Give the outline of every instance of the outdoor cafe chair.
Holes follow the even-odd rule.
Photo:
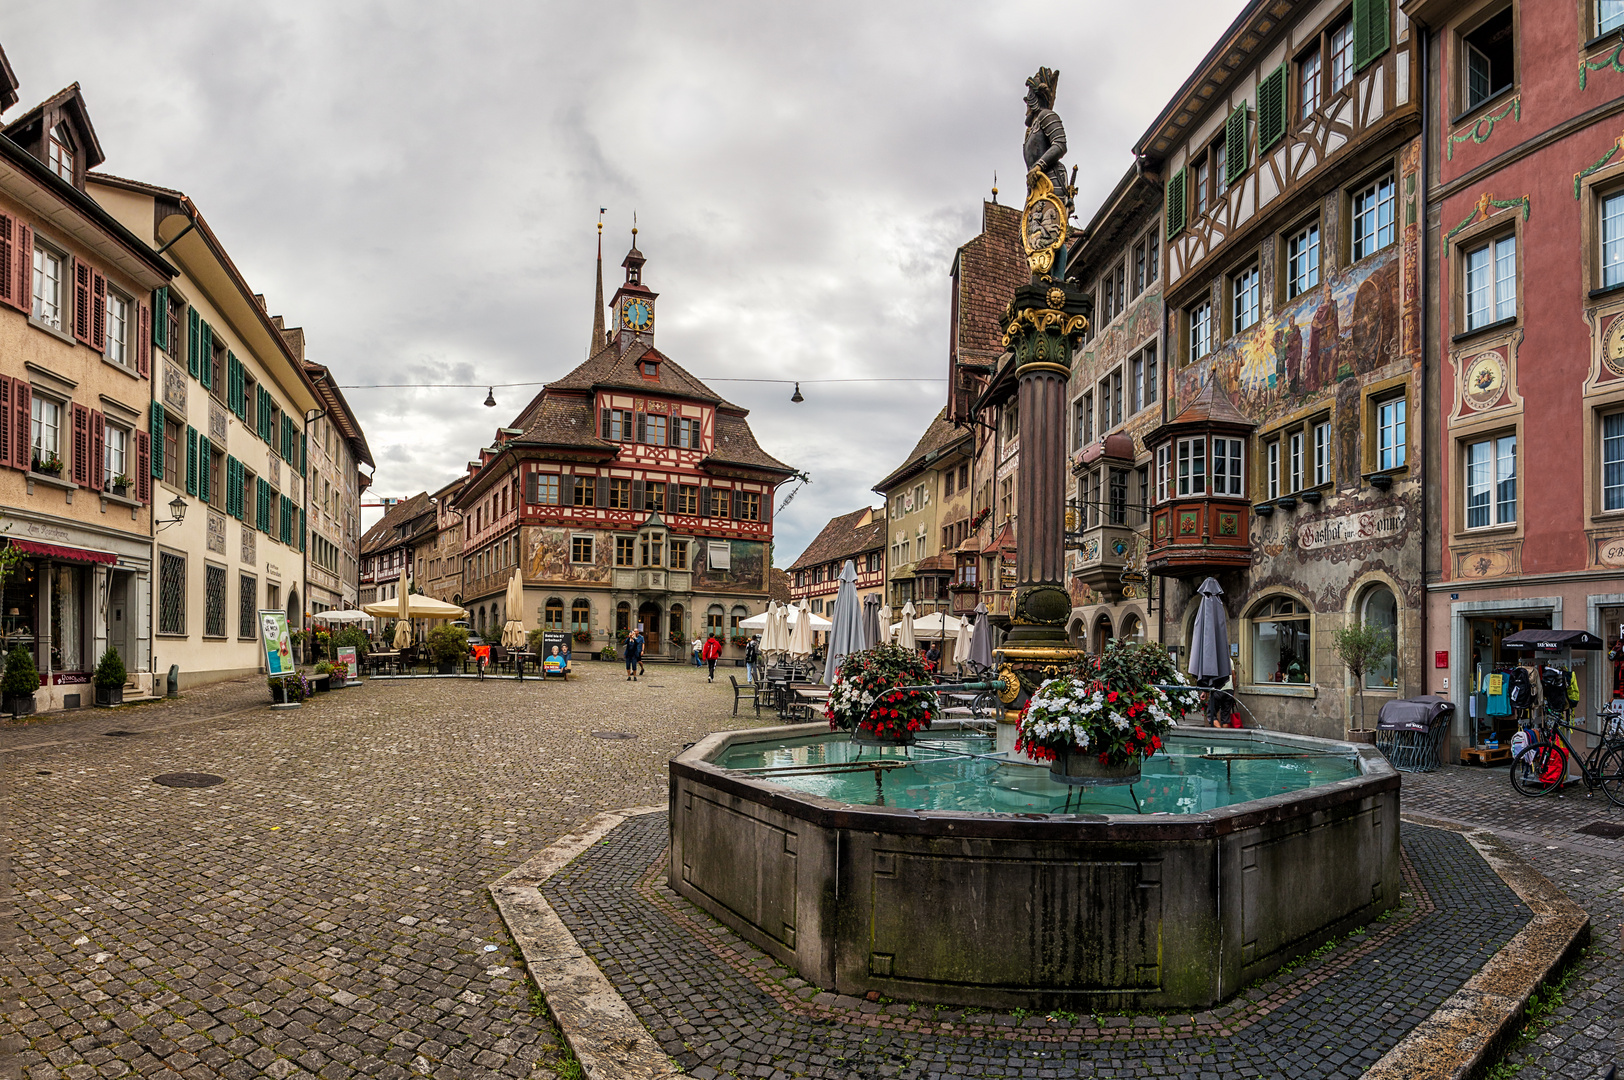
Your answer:
[[[737,716],[740,699],[748,699],[754,708],[756,716],[760,716],[760,704],[759,695],[761,691],[756,686],[747,684],[742,686],[735,676],[729,674],[728,678],[733,690],[734,697],[732,715]]]

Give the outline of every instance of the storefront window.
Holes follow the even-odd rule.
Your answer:
[[[22,646],[34,654],[36,666],[44,671],[46,665],[38,649],[37,619],[39,588],[39,566],[34,560],[23,560],[17,564],[6,578],[0,596],[0,633],[3,637],[5,651],[9,653],[15,647]]]
[[[1365,687],[1375,689],[1391,689],[1397,686],[1396,673],[1397,612],[1396,601],[1391,591],[1383,587],[1377,587],[1368,592],[1364,601],[1361,620],[1364,627],[1385,633],[1387,641],[1387,652],[1382,658],[1367,669],[1364,676]]]
[[[85,568],[79,566],[59,564],[52,568],[51,609],[51,667],[53,671],[84,671],[83,629]]]
[[[1264,600],[1250,615],[1251,651],[1254,683],[1282,682],[1307,683],[1312,679],[1311,664],[1312,656],[1309,611],[1303,604],[1288,597],[1275,597]]]

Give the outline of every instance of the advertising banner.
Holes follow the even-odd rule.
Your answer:
[[[338,647],[337,654],[337,659],[346,666],[346,673],[352,677],[358,675],[357,650],[354,646]]]
[[[571,646],[571,636],[565,631],[543,631],[542,660],[544,674],[563,675],[569,666]]]
[[[278,610],[261,610],[259,614],[262,643],[266,657],[268,676],[274,678],[296,674],[291,645],[290,633],[285,612]]]

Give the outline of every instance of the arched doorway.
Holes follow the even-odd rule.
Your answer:
[[[622,640],[629,635],[631,628],[631,608],[629,602],[622,601],[617,604],[615,625],[617,637]]]
[[[286,618],[291,631],[299,631],[305,628],[300,605],[298,592],[296,587],[290,587],[286,607]],[[299,649],[302,662],[309,662],[313,654],[313,644],[308,644]]]
[[[642,603],[638,610],[638,621],[644,633],[644,651],[650,654],[658,654],[663,652],[662,615],[660,607],[651,601]]]
[[[1073,647],[1081,649],[1086,648],[1086,634],[1084,621],[1080,617],[1072,620],[1068,628],[1068,636]]]
[[[1114,637],[1110,616],[1106,613],[1102,612],[1095,621],[1093,633],[1093,647],[1091,651],[1102,654]]]
[[[1124,615],[1121,622],[1121,637],[1126,640],[1141,643],[1144,639],[1144,625],[1137,614],[1131,612]]]

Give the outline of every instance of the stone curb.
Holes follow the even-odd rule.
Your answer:
[[[1529,923],[1454,994],[1418,1025],[1363,1075],[1368,1080],[1464,1080],[1481,1070],[1514,1030],[1534,992],[1553,978],[1591,938],[1591,922],[1587,913],[1488,830],[1418,814],[1403,813],[1401,819],[1420,826],[1458,832],[1532,911]]]
[[[582,949],[539,889],[542,883],[630,817],[666,811],[666,805],[637,807],[599,814],[488,887],[501,916],[515,940],[564,1037],[589,1080],[658,1080],[680,1073],[591,958]]]

